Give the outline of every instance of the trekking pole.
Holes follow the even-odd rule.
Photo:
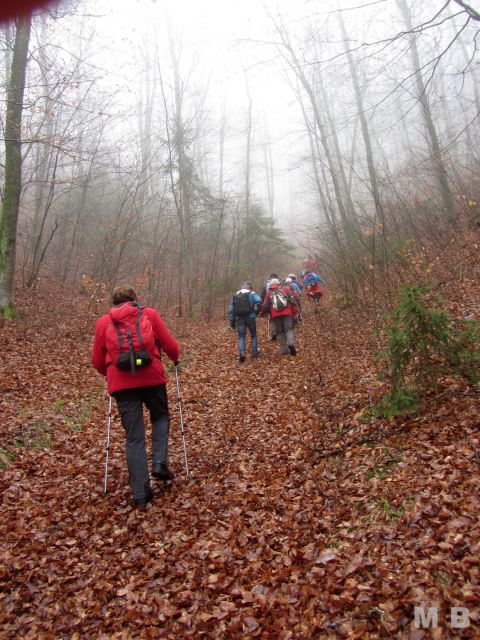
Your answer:
[[[104,485],[104,494],[107,495],[108,467],[109,458],[110,438],[111,417],[112,409],[112,396],[109,396],[109,400],[107,422],[107,431],[106,448],[105,446],[106,452],[105,468]]]
[[[176,383],[177,398],[179,406],[179,412],[181,431],[184,453],[185,463],[185,467],[187,478],[190,474],[189,473],[188,461],[187,456],[186,442],[184,426],[182,405],[182,401],[180,393],[180,389],[178,371],[178,363],[179,362],[175,363]]]

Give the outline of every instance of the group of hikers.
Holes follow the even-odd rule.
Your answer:
[[[158,312],[153,308],[140,306],[135,290],[129,284],[114,288],[112,296],[112,309],[97,320],[92,355],[92,364],[99,373],[106,377],[109,396],[115,399],[126,436],[125,447],[130,486],[135,507],[144,511],[153,498],[147,453],[143,412],[144,406],[148,409],[151,422],[151,476],[167,483],[175,478],[168,464],[168,443],[170,422],[166,384],[167,379],[161,359],[162,350],[178,368],[181,346],[170,333]],[[307,267],[300,283],[292,272],[282,282],[274,272],[266,282],[261,297],[254,290],[249,282],[245,282],[233,297],[230,306],[230,325],[237,330],[240,362],[245,360],[247,328],[251,335],[252,357],[259,357],[255,317],[269,315],[272,328],[272,340],[279,338],[282,353],[296,355],[293,327],[298,320],[302,321],[300,293],[305,288],[308,297],[318,301],[322,294],[320,277]],[[106,442],[108,454],[109,431]]]
[[[265,282],[261,296],[254,291],[252,285],[249,281],[243,282],[240,288],[233,296],[229,305],[229,319],[231,328],[238,331],[238,344],[239,360],[242,364],[246,358],[246,342],[247,328],[251,337],[251,353],[253,358],[260,356],[256,324],[256,318],[268,316],[270,325],[271,340],[279,339],[281,354],[296,356],[297,352],[295,341],[294,329],[298,322],[303,322],[301,310],[301,293],[304,288],[308,298],[318,303],[323,294],[322,286],[323,282],[319,275],[313,271],[312,259],[306,259],[310,261],[302,268],[302,279],[298,280],[295,274],[291,273],[281,281],[276,273],[271,273],[269,278]]]

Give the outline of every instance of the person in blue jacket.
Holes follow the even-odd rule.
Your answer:
[[[322,286],[324,282],[320,276],[312,271],[307,271],[303,279],[303,283],[308,297],[318,303],[323,295],[323,291]]]
[[[300,293],[303,288],[303,285],[302,280],[299,280],[296,275],[295,273],[291,273],[287,276],[292,279],[292,281],[300,291]]]
[[[324,282],[320,276],[314,272],[310,271],[307,271],[304,276],[303,279],[303,285],[306,287],[310,285],[313,286],[317,284],[324,284]]]
[[[233,296],[230,302],[229,309],[229,318],[232,329],[236,329],[238,334],[238,341],[239,361],[244,363],[246,355],[246,339],[247,327],[251,336],[251,347],[252,357],[257,357],[261,354],[258,349],[258,343],[256,329],[256,317],[260,311],[262,306],[262,300],[258,294],[254,291],[250,282],[244,282],[239,289]]]
[[[296,279],[296,278],[295,274],[289,274],[285,281],[288,284],[290,284],[295,295],[299,298],[301,293],[302,287]]]

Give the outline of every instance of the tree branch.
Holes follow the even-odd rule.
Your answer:
[[[480,13],[479,13],[465,2],[463,1],[465,0],[454,0],[454,2],[455,2],[465,10],[471,18],[475,20],[480,21]]]

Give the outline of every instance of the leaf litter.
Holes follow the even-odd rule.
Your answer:
[[[107,638],[111,639],[164,638],[479,638],[480,500],[478,494],[480,452],[478,394],[459,383],[440,399],[416,416],[383,420],[372,419],[369,408],[383,388],[375,379],[374,356],[368,318],[360,329],[358,319],[325,303],[319,317],[306,307],[305,326],[297,329],[298,358],[280,356],[277,343],[268,342],[266,322],[259,320],[261,358],[238,364],[235,334],[225,331],[222,323],[170,322],[172,333],[181,336],[185,366],[180,370],[191,478],[185,477],[173,378],[168,385],[172,418],[171,463],[177,479],[169,486],[154,484],[155,500],[144,513],[132,510],[119,417],[113,414],[108,496],[103,495],[107,399],[102,379],[89,367],[94,314],[82,311],[83,299],[60,298],[58,326],[49,325],[47,300],[61,291],[38,297],[34,307],[26,296],[20,300],[24,321],[5,324],[0,334],[0,372],[1,450],[6,464],[0,478],[2,497],[0,528],[0,626],[2,638]],[[439,606],[439,629],[434,633],[413,628],[414,606]],[[452,295],[456,305],[480,309],[478,280],[463,278],[464,296]],[[458,631],[448,624],[452,606],[469,607],[470,627]],[[27,424],[33,436],[25,443]]]

